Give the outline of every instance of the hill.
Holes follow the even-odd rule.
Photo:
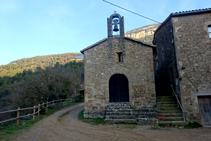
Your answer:
[[[63,65],[67,63],[72,61],[76,61],[77,62],[83,60],[81,59],[75,59],[76,54],[77,55],[79,55],[82,53],[66,53],[64,54],[50,55],[42,56],[38,56],[30,58],[26,58],[18,60],[13,61],[10,63],[6,65],[1,65],[0,68],[0,75],[1,77],[6,76],[13,76],[17,74],[17,73],[21,73],[25,70],[32,70],[33,72],[39,67],[43,69],[44,68],[50,66],[54,66],[58,61],[58,63]]]
[[[0,66],[0,111],[3,110],[17,108],[17,106],[24,107],[29,107],[37,104],[49,100],[64,98],[68,97],[76,93],[79,88],[80,90],[83,84],[84,68],[83,59],[75,59],[75,55],[80,55],[80,53],[66,53],[64,54],[52,55],[32,57],[33,58],[26,58],[14,61],[13,61],[7,65]]]
[[[149,25],[135,29],[132,30],[125,33],[125,36],[128,37],[134,38],[146,43],[151,44],[152,44],[152,43],[154,32],[158,27],[161,24],[151,24],[153,25]]]

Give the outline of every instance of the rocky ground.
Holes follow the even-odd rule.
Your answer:
[[[25,141],[84,141],[112,141],[116,140],[123,141],[134,141],[138,140],[157,141],[163,141],[167,140],[171,141],[178,140],[190,141],[197,140],[211,140],[211,128],[186,129],[174,128],[170,128],[164,129],[156,128],[152,129],[148,126],[132,125],[93,125],[79,121],[77,117],[79,113],[83,108],[83,104],[65,108],[42,120],[37,123],[32,127],[28,130],[23,132],[18,136],[12,138],[12,140]],[[59,116],[69,111],[70,112],[58,121]]]

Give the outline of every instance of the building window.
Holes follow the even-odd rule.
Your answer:
[[[117,52],[117,62],[123,62],[122,52]]]
[[[208,25],[208,28],[209,38],[211,38],[211,25]]]

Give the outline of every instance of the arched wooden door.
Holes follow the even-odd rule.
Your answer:
[[[111,77],[109,81],[109,102],[129,102],[129,95],[128,82],[128,78],[127,80],[126,76],[120,74],[116,74],[112,76]]]

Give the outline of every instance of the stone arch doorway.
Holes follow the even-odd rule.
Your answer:
[[[126,76],[121,74],[116,74],[112,75],[109,81],[109,102],[129,102],[129,93],[128,84],[128,80]]]

